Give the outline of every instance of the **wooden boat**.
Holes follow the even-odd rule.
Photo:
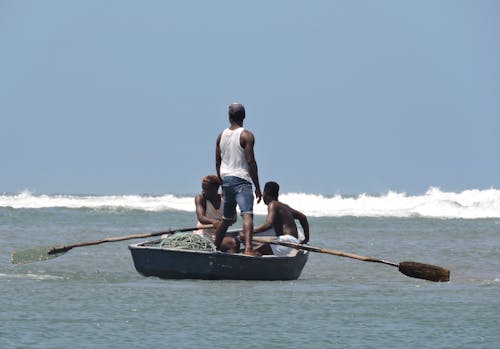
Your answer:
[[[164,248],[159,246],[158,240],[129,245],[136,270],[144,276],[153,276],[165,279],[224,279],[247,280],[294,280],[299,277],[308,259],[308,251],[299,251],[293,256],[278,257],[274,256],[253,257],[240,254],[233,254],[221,252],[187,250],[174,248]]]

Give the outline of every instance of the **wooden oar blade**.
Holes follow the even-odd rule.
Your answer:
[[[66,253],[70,249],[62,249],[54,251],[54,246],[49,247],[45,246],[46,247],[37,247],[20,251],[16,251],[12,253],[11,260],[13,264],[23,264],[35,262],[42,261],[58,257]]]
[[[408,261],[403,262],[399,263],[399,271],[404,274],[410,277],[418,278],[436,282],[448,282],[450,279],[450,270],[442,267],[423,263]]]

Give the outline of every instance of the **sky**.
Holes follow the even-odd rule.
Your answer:
[[[202,176],[215,172],[215,139],[228,124],[227,107],[231,102],[242,102],[248,111],[244,126],[254,133],[261,186],[270,179],[280,183],[282,192],[316,193],[325,195],[398,192],[422,193],[432,186],[454,192],[470,189],[500,188],[500,2],[494,0],[352,1],[50,1],[0,1],[0,193],[16,193],[27,190],[37,194],[193,194],[199,192]]]

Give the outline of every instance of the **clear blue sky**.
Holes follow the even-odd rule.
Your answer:
[[[255,150],[262,184],[271,179],[281,183],[283,192],[335,194],[383,193],[392,190],[421,193],[433,185],[449,191],[500,186],[500,2],[493,1],[117,1],[0,1],[0,193],[15,193],[28,188],[35,193],[138,194],[191,194],[199,191],[201,176],[215,172],[214,151],[216,135],[227,126],[227,105],[236,100],[248,107],[245,126],[256,134]]]

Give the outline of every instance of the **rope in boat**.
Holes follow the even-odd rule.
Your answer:
[[[176,233],[165,238],[160,241],[160,247],[165,248],[173,248],[191,250],[212,251],[216,251],[216,246],[209,240],[199,235],[191,233]]]

